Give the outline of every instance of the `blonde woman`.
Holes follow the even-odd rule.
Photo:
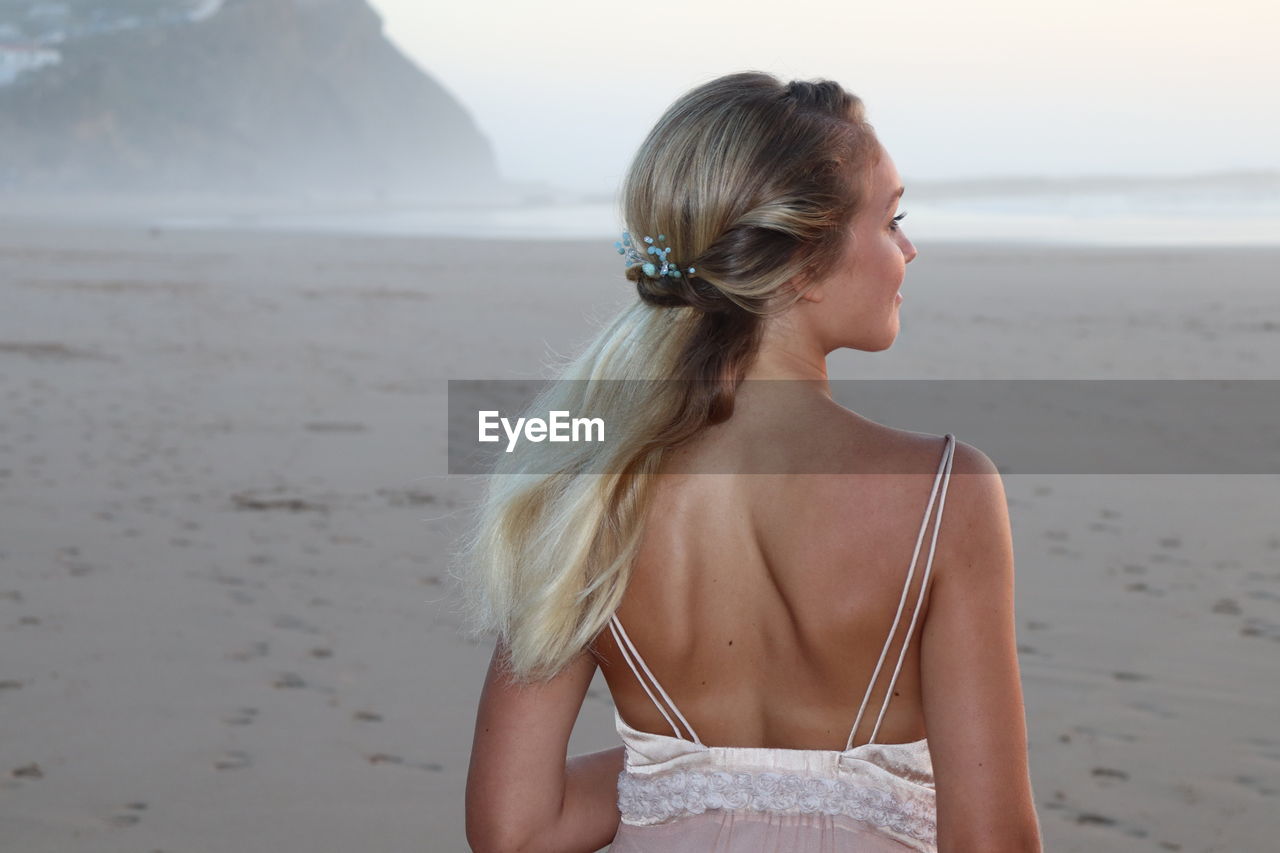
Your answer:
[[[588,402],[624,431],[600,460],[596,444],[560,449],[550,471],[509,464],[491,479],[463,565],[473,626],[498,638],[478,712],[467,791],[467,835],[475,851],[740,851],[1036,851],[1041,843],[1029,778],[1024,710],[1016,655],[1011,530],[1001,478],[985,454],[954,438],[887,428],[833,402],[824,358],[838,348],[885,351],[898,335],[905,267],[917,253],[899,224],[900,177],[855,97],[831,81],[787,83],[750,71],[718,78],[681,96],[648,134],[629,171],[623,193],[626,273],[638,296],[564,371],[560,382],[536,405],[541,412]],[[622,747],[566,759],[568,738],[597,667],[611,690]]]

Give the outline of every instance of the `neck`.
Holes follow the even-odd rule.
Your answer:
[[[744,380],[797,380],[816,384],[825,396],[831,397],[825,356],[817,347],[807,346],[794,339],[787,340],[771,339],[767,334],[754,361],[744,376]]]

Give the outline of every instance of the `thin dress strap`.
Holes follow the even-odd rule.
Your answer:
[[[672,728],[677,739],[687,740],[691,738],[693,742],[702,745],[699,738],[652,673],[632,643],[616,613],[610,618],[609,627],[622,654],[646,693]],[[690,738],[684,737],[667,711],[641,675],[640,668],[646,674],[670,709],[689,732]]]
[[[929,551],[917,600],[910,624],[880,711],[868,743],[874,742],[893,692],[920,609],[928,583],[948,484],[951,472],[951,464],[954,453],[955,437],[949,433],[945,435],[946,442],[917,540],[911,563],[895,617],[887,639],[846,743],[846,751],[852,748],[854,737],[860,725],[867,705],[898,626],[913,576],[935,497],[939,495],[939,483],[941,487]]]

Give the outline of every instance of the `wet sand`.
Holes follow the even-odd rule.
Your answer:
[[[0,848],[31,853],[464,851],[463,795],[474,710],[491,647],[460,639],[446,557],[477,491],[474,479],[443,476],[445,379],[536,377],[548,347],[564,353],[629,296],[611,245],[174,230],[11,219],[0,222],[0,691]],[[1272,848],[1280,795],[1280,557],[1280,476],[1099,476],[1007,475],[1018,568],[1019,628],[1035,791],[1048,851],[1260,851]],[[901,336],[889,352],[833,355],[832,378],[1279,378],[1280,250],[1182,250],[925,246],[907,274]],[[579,717],[572,752],[616,746],[609,695],[598,678]],[[911,426],[941,435],[947,424]]]

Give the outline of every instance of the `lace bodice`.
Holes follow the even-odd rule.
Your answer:
[[[710,747],[689,740],[639,731],[625,723],[615,709],[615,724],[626,748],[625,768],[618,779],[618,803],[623,823],[644,827],[718,809],[814,815],[841,815],[871,826],[916,850],[930,851],[936,848],[935,803],[931,759],[926,739],[907,744],[864,744],[846,751]]]

